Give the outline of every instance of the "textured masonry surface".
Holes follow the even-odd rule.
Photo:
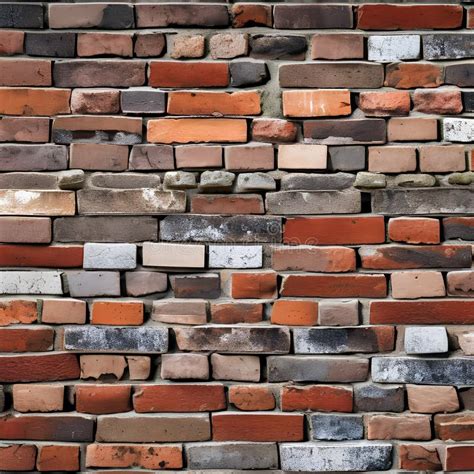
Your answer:
[[[316,2],[154,1],[81,3],[74,1],[0,3],[0,472],[232,472],[474,472],[474,272],[471,268],[474,237],[474,6],[470,0]]]

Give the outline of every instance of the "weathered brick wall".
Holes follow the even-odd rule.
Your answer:
[[[330,3],[0,3],[0,471],[94,471],[107,469],[236,472],[248,469],[266,471],[474,471],[474,273],[471,268],[474,233],[474,180],[472,143],[474,138],[474,9],[469,2],[364,3]]]

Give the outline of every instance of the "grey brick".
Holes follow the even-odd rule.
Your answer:
[[[156,90],[143,88],[145,89],[130,89],[121,91],[120,99],[122,112],[127,113],[156,113],[160,114],[166,112],[166,95],[164,92]]]
[[[290,173],[290,174],[283,176],[281,180],[281,190],[302,190],[317,191],[340,190],[350,188],[354,183],[355,179],[355,175],[347,173],[324,174],[302,173]]]
[[[240,61],[232,61],[229,66],[231,78],[231,85],[234,87],[243,87],[263,84],[267,82],[269,78],[269,74],[265,62],[259,61],[253,61],[244,60]]]
[[[64,58],[76,56],[75,55],[76,34],[69,32],[25,32],[25,53],[30,56],[44,56]]]
[[[67,169],[68,152],[66,147],[61,145],[46,144],[38,145],[25,145],[21,144],[15,145],[6,144],[0,146],[0,171],[54,171]]]
[[[105,272],[83,271],[69,271],[65,273],[70,295],[74,297],[112,296],[120,296],[120,272]]]
[[[111,327],[89,326],[83,326],[81,327],[66,327],[64,334],[64,349],[70,351],[93,352],[103,353],[114,352],[141,353],[163,353],[168,351],[168,329],[164,327]]]
[[[15,3],[4,3],[0,4],[0,28],[43,28],[43,7],[41,3]]]
[[[474,34],[468,34],[441,34],[423,35],[423,56],[425,60],[457,59],[474,57]]]
[[[464,62],[462,63],[452,64],[445,66],[445,84],[452,84],[456,85],[460,87],[474,87],[474,62]]]
[[[408,354],[419,354],[442,353],[448,352],[448,338],[445,326],[432,327],[410,327],[405,328],[404,340],[405,352]]]
[[[312,439],[323,440],[334,440],[334,441],[363,439],[364,435],[363,415],[341,414],[314,414],[309,416],[312,429]]]
[[[302,36],[260,35],[253,35],[250,40],[250,56],[257,59],[261,59],[280,60],[285,59],[304,60],[307,44],[306,38]]]
[[[361,146],[333,146],[328,149],[329,153],[328,168],[334,171],[357,171],[365,169],[365,147]]]
[[[357,411],[370,412],[374,411],[389,412],[403,412],[405,408],[405,393],[404,386],[400,385],[378,385],[369,383],[371,384],[357,385],[354,388],[354,409]]]
[[[274,8],[274,27],[280,29],[317,29],[340,28],[353,28],[352,19],[353,15],[351,5],[317,5],[311,4],[301,5],[291,5],[277,4]]]
[[[474,92],[472,91],[463,91],[462,94],[464,111],[467,112],[474,112]]]

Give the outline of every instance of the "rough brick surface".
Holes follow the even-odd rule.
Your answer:
[[[0,472],[208,472],[474,472],[473,418],[474,400],[474,276],[472,261],[474,238],[474,82],[473,47],[474,11],[472,0],[206,1],[1,1],[0,5]]]

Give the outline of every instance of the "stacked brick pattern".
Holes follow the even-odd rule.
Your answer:
[[[127,472],[227,470],[292,471],[474,471],[474,273],[471,269],[474,234],[474,91],[474,8],[466,4],[346,3],[20,3],[0,3],[0,471]]]

